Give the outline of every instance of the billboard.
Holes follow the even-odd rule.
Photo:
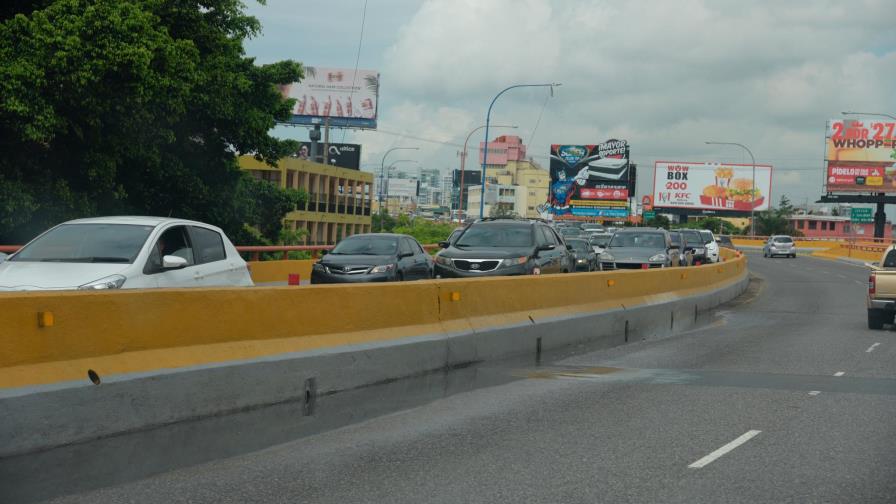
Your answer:
[[[896,121],[832,120],[827,123],[825,160],[827,161],[826,180],[826,192],[896,192]]]
[[[376,128],[379,75],[376,70],[361,70],[305,66],[305,80],[281,86],[281,93],[286,97],[295,99],[290,123],[303,125],[324,124],[327,118],[332,127]]]
[[[653,199],[654,208],[673,209],[688,209],[708,211],[745,212],[766,210],[770,207],[772,169],[770,165],[756,165],[755,176],[755,195],[751,195],[753,183],[753,164],[732,164],[657,161],[655,165]]]
[[[349,169],[360,170],[361,145],[357,144],[335,143],[331,143],[327,145],[328,151],[326,160],[326,164]],[[302,159],[310,160],[311,142],[300,142],[300,146],[298,151],[297,156]],[[325,143],[318,142],[319,151],[323,151]]]
[[[481,185],[482,178],[482,174],[481,170],[465,170],[463,173],[463,182],[465,187],[468,187],[472,185]],[[459,188],[461,181],[461,170],[454,169],[452,177],[452,184],[454,188]]]
[[[612,218],[627,218],[629,214],[629,198],[634,192],[634,171],[629,162],[629,146],[626,140],[612,139],[600,144],[584,145],[551,145],[550,162],[551,185],[547,210],[554,215],[567,215]]]

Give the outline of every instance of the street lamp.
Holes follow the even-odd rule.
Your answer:
[[[496,101],[502,94],[511,89],[523,87],[549,87],[551,92],[551,96],[553,96],[553,88],[561,86],[561,83],[550,83],[546,84],[520,84],[510,86],[499,92],[493,99],[488,109],[485,130],[485,140],[482,167],[482,173],[480,207],[480,219],[484,218],[484,207],[486,183],[486,171],[488,148],[490,114],[493,106]]]
[[[874,116],[885,117],[896,120],[896,116],[884,113],[857,112],[853,111],[846,111],[840,113],[843,115],[865,115]]]
[[[396,150],[419,150],[419,147],[394,147],[388,150],[387,150],[382,159],[381,162],[380,185],[378,199],[381,212],[383,200],[383,187],[382,189],[383,181],[383,174],[385,169],[385,165],[384,165],[386,157],[392,152]],[[380,231],[382,228],[382,219],[380,219]]]
[[[487,127],[483,125],[471,130],[465,140],[463,150],[461,154],[460,183],[458,206],[458,220],[461,221],[460,216],[460,211],[462,210],[463,200],[464,183],[465,161],[467,154],[467,146],[470,138],[475,132]],[[496,125],[495,128],[509,128],[516,129],[519,127],[515,125]],[[486,147],[487,149],[487,142]]]
[[[729,145],[741,147],[750,155],[752,163],[752,176],[751,199],[751,236],[755,236],[755,220],[754,216],[755,204],[755,182],[756,166],[755,159],[749,148],[742,144],[731,142],[722,142],[706,141],[705,143],[709,145]]]

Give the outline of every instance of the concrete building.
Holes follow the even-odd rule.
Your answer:
[[[487,184],[485,195],[485,202],[483,216],[488,217],[493,216],[495,212],[501,215],[506,215],[525,216],[525,212],[524,207],[520,205],[519,192],[526,189],[511,185]],[[478,217],[482,193],[481,186],[473,186],[468,189],[469,194],[468,203],[468,215],[472,217]]]
[[[515,192],[517,199],[515,207],[517,214],[523,217],[539,217],[538,207],[547,201],[550,182],[550,175],[548,171],[543,169],[530,159],[526,159],[526,148],[520,137],[512,135],[498,136],[494,141],[488,143],[488,163],[485,176],[487,184],[496,184],[500,186],[517,186]],[[478,215],[478,206],[468,202],[469,213]],[[483,147],[486,143],[480,142],[479,160],[481,165],[484,155]],[[487,188],[486,193],[486,204],[488,204],[489,192]]]
[[[813,238],[874,238],[874,223],[852,223],[850,217],[844,216],[820,215],[794,215],[789,218],[794,228],[805,236]],[[893,235],[893,227],[889,220],[884,228],[884,238],[891,239]]]
[[[373,174],[356,170],[325,165],[295,158],[281,158],[278,167],[272,167],[249,156],[239,156],[239,167],[260,180],[268,181],[284,188],[303,189],[310,195],[305,206],[287,214],[283,221],[286,227],[293,230],[303,229],[307,231],[304,243],[308,245],[333,245],[342,237],[371,231],[371,211],[373,196]]]

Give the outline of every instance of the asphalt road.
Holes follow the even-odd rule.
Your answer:
[[[536,363],[518,362],[455,371],[321,401],[316,423],[308,423],[289,405],[240,416],[157,430],[136,441],[124,438],[18,460],[0,467],[0,485],[21,485],[21,491],[6,494],[23,501],[63,494],[55,502],[413,503],[504,502],[583,503],[896,502],[896,330],[870,331],[865,326],[864,297],[868,271],[859,266],[811,258],[769,259],[750,253],[750,270],[757,276],[747,294],[713,314],[703,328],[671,338],[592,352],[585,348]]]

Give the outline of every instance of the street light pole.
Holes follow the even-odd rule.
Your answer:
[[[461,153],[460,184],[458,203],[458,211],[460,212],[462,208],[464,184],[465,161],[467,154],[468,142],[471,136],[476,132],[486,127],[486,125],[482,125],[472,130],[465,139],[463,150]],[[496,125],[495,128],[511,128],[515,129],[519,126],[513,125]],[[458,221],[461,222],[462,220],[458,214]]]
[[[840,113],[843,115],[863,115],[874,116],[885,117],[896,120],[896,116],[885,113],[876,113],[864,112],[846,111]]]
[[[502,94],[511,89],[523,87],[549,87],[551,90],[551,95],[553,95],[553,88],[561,86],[561,83],[551,83],[547,84],[521,84],[509,86],[498,93],[493,99],[488,108],[485,130],[485,140],[482,167],[482,173],[480,207],[480,219],[484,218],[484,207],[486,183],[486,168],[487,162],[490,116],[491,111],[495,102]]]
[[[385,169],[385,165],[384,165],[386,157],[392,152],[396,150],[419,150],[419,147],[394,147],[388,150],[387,150],[382,159],[381,163],[380,184],[378,197],[379,209],[380,214],[382,212],[383,196],[383,176]],[[379,230],[382,231],[382,215],[380,218]]]
[[[756,163],[752,152],[743,144],[731,142],[721,142],[707,141],[706,144],[711,145],[727,145],[738,146],[747,151],[751,158],[752,164],[752,176],[751,199],[751,237],[755,237],[755,193],[756,195],[755,186]]]

